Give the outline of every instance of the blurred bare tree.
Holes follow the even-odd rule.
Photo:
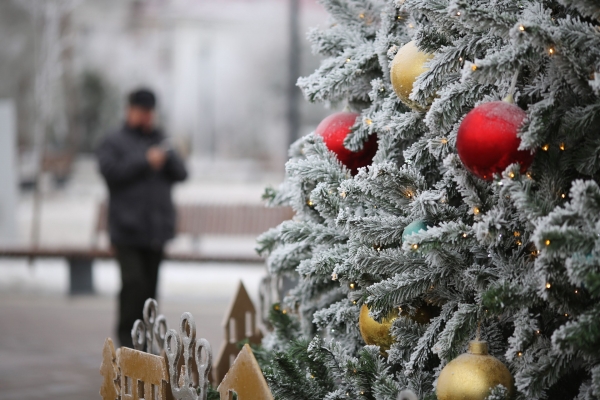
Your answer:
[[[54,139],[64,141],[75,141],[77,137],[71,122],[76,114],[74,100],[69,94],[73,93],[73,82],[68,73],[70,68],[68,61],[71,51],[73,37],[68,35],[68,16],[81,0],[12,0],[32,14],[34,34],[34,114],[33,144],[30,157],[35,191],[33,205],[31,242],[34,247],[39,243],[42,198],[41,177],[46,161],[57,164],[57,168],[62,169],[64,174],[68,174],[69,166],[73,157],[72,153],[55,161],[46,157],[48,133],[52,133]]]

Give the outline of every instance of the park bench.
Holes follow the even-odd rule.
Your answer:
[[[234,204],[230,205],[220,204],[182,204],[177,206],[177,236],[188,236],[197,242],[204,236],[211,235],[257,235],[294,216],[290,207],[267,208],[261,205]],[[0,258],[62,258],[67,260],[69,268],[70,294],[93,293],[92,266],[94,259],[112,259],[114,255],[111,249],[99,245],[101,236],[107,234],[108,224],[106,203],[101,203],[98,208],[92,243],[90,247],[14,247],[0,248]],[[194,246],[190,251],[166,251],[165,260],[196,263],[200,265],[211,262],[222,263],[258,263],[263,260],[257,255],[211,254],[204,254],[199,250],[199,246]]]

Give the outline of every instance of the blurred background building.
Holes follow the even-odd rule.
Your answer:
[[[185,156],[191,173],[187,192],[199,194],[198,182],[211,183],[207,190],[217,196],[213,184],[276,184],[282,177],[289,144],[295,138],[311,131],[327,113],[322,107],[304,102],[294,83],[298,76],[309,74],[319,64],[304,37],[309,28],[325,23],[326,13],[314,0],[8,0],[0,2],[0,98],[14,110],[16,179],[23,192],[20,200],[21,213],[14,213],[20,242],[28,239],[40,224],[39,240],[59,240],[60,235],[44,234],[45,219],[52,216],[37,210],[61,193],[83,186],[94,194],[88,199],[98,201],[106,194],[95,171],[93,151],[101,136],[121,125],[126,93],[141,86],[153,88],[159,96],[160,124]],[[259,201],[254,197],[244,196],[242,191],[240,201]],[[235,199],[225,188],[227,200]],[[31,201],[32,215],[26,212]],[[196,201],[211,200],[201,196]]]
[[[296,46],[290,38],[290,4],[299,0],[55,0],[7,0],[0,3],[0,98],[11,99],[16,103],[20,175],[23,185],[32,180],[31,154],[37,146],[39,131],[45,131],[45,166],[59,176],[73,169],[57,166],[59,158],[91,152],[99,137],[120,122],[126,93],[139,86],[153,87],[159,95],[162,126],[185,151],[198,173],[207,178],[224,170],[215,166],[228,161],[246,161],[258,175],[263,172],[281,173],[288,145],[290,88],[290,72],[298,75],[309,73],[317,64],[304,37],[308,27],[324,22],[324,11],[312,0],[303,0],[297,7],[295,33],[301,38]],[[322,108],[299,101],[298,106],[298,132],[308,132],[323,116]],[[290,56],[298,68],[290,70]]]

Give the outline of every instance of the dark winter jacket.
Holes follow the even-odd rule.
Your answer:
[[[152,169],[146,158],[146,152],[152,145],[160,145],[165,137],[158,131],[146,133],[126,127],[106,137],[97,149],[100,172],[105,179],[109,190],[109,230],[111,242],[116,245],[124,245],[154,248],[160,248],[175,235],[175,212],[171,196],[171,187],[174,182],[185,180],[187,176],[187,171],[181,159],[174,150],[168,150],[168,157],[162,169],[158,171]]]

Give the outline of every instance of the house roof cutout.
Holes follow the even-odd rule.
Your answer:
[[[273,400],[273,397],[265,379],[249,345],[245,344],[221,383],[217,389],[220,395],[221,400],[226,400],[230,399],[230,393],[235,392],[238,396],[238,400]]]
[[[222,324],[224,326],[228,323],[230,318],[234,316],[241,315],[246,312],[256,313],[254,305],[242,281],[239,281],[238,287],[233,301],[230,303]]]

